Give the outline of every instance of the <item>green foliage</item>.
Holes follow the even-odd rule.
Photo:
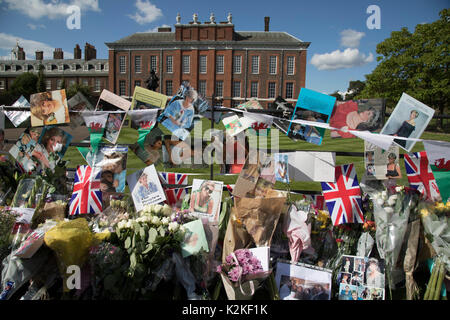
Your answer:
[[[36,86],[38,81],[38,77],[34,74],[29,72],[27,72],[20,75],[16,78],[11,86],[7,91],[3,92],[0,96],[0,104],[10,105],[13,103],[22,95],[29,100],[31,94],[36,93]]]
[[[92,101],[94,97],[93,96],[93,92],[91,87],[84,85],[80,83],[76,83],[72,85],[66,90],[66,95],[68,100],[69,99],[73,97],[73,96],[77,94],[77,92],[81,92],[89,101]]]
[[[349,82],[349,86],[347,90],[348,92],[352,91],[354,92],[350,94],[350,93],[345,96],[345,100],[352,100],[364,89],[366,84],[365,83],[364,81],[357,80],[355,81],[351,81]]]
[[[38,82],[37,80],[36,88],[37,92],[44,92],[46,91],[45,78],[44,71],[44,67],[41,63],[39,66],[38,77]]]
[[[387,108],[394,108],[403,91],[442,113],[448,108],[450,97],[450,76],[448,70],[450,59],[449,49],[450,45],[450,12],[447,8],[440,12],[440,19],[432,23],[417,25],[413,34],[406,28],[391,33],[391,37],[386,39],[377,45],[377,53],[381,56],[377,57],[378,65],[371,74],[366,75],[366,86],[356,98],[371,98],[375,97],[386,98]]]

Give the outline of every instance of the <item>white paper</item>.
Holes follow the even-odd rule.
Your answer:
[[[263,271],[268,271],[269,269],[269,263],[270,251],[270,247],[268,246],[264,246],[266,247],[249,248],[249,251],[251,251],[253,255],[257,257],[260,260]]]
[[[35,211],[35,209],[31,208],[12,207],[11,209],[11,213],[14,213],[19,215],[16,217],[16,221],[17,223],[21,223],[30,224]]]
[[[335,161],[336,156],[334,152],[318,152],[298,151],[293,154],[291,154],[289,158],[289,164],[290,170],[289,175],[291,180],[298,181],[334,182],[335,182]]]
[[[425,150],[427,154],[430,165],[434,165],[439,166],[440,164],[443,165],[445,166],[450,159],[450,142],[425,140],[423,143]],[[442,158],[444,163],[440,163]],[[435,162],[438,161],[437,163]]]
[[[226,129],[227,134],[230,136],[234,136],[248,128],[252,123],[252,121],[248,120],[250,119],[240,118],[236,115],[234,115],[223,119],[222,121]]]
[[[379,147],[383,149],[384,150],[388,150],[392,144],[393,142],[394,137],[387,135],[378,134],[374,134],[368,131],[364,131],[350,130],[349,132],[358,137]]]

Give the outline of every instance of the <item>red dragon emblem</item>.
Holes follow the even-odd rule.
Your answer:
[[[150,129],[153,125],[153,121],[143,121],[139,122],[139,124],[140,128],[145,129]]]
[[[93,122],[90,124],[91,132],[101,132],[102,130],[102,126],[101,124],[96,122]]]
[[[450,169],[450,160],[446,161],[445,160],[444,158],[439,158],[441,159],[436,159],[434,165],[435,163],[435,165],[439,171],[449,171]]]
[[[266,123],[262,123],[264,122],[260,123],[256,122],[252,124],[252,127],[255,131],[260,130],[264,130],[268,128],[268,124]]]

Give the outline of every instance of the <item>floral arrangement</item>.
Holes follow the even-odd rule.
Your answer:
[[[250,250],[246,249],[238,249],[233,253],[227,256],[224,264],[217,266],[217,273],[224,272],[233,283],[242,282],[246,281],[251,277],[259,274],[264,271],[258,258],[254,256]]]

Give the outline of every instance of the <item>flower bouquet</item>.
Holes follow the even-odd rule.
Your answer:
[[[370,195],[373,203],[373,212],[375,219],[376,229],[375,234],[377,247],[380,258],[385,260],[386,266],[386,275],[388,279],[389,288],[395,287],[396,281],[392,277],[398,275],[403,275],[403,271],[395,270],[395,266],[397,262],[402,246],[403,241],[407,230],[411,207],[414,208],[414,204],[418,199],[418,193],[413,189],[401,187],[397,187],[392,191],[390,196],[387,190],[376,192]]]
[[[250,300],[258,287],[261,283],[272,271],[264,271],[260,260],[252,254],[252,252],[248,249],[238,249],[226,257],[225,262],[217,267],[217,271],[220,275],[228,298],[230,300]]]

